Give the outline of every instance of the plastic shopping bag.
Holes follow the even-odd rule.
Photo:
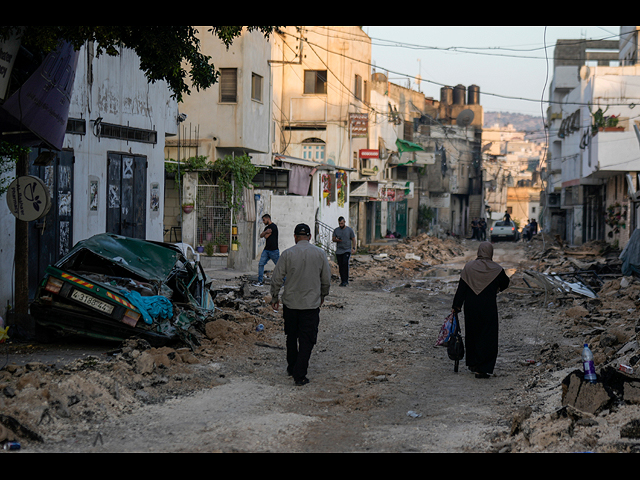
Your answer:
[[[436,345],[436,347],[441,346],[447,346],[448,343],[452,335],[456,329],[457,318],[455,314],[451,313],[445,320],[441,328]]]

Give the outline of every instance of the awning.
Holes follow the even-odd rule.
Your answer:
[[[411,165],[421,166],[428,165],[435,165],[436,161],[436,156],[435,152],[417,151],[419,152],[415,152],[415,159],[410,161],[406,160],[404,161],[394,156],[389,162],[390,165],[398,166]]]
[[[351,184],[351,188],[350,197],[369,198],[377,198],[379,189],[379,182],[363,182],[361,183],[355,182]]]
[[[335,170],[340,168],[338,166],[321,163],[299,158],[282,155],[274,154],[273,158],[275,162],[287,163],[292,164],[313,168],[320,170]]]

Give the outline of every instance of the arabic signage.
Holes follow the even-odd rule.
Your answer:
[[[414,198],[415,184],[412,182],[405,182],[407,183],[402,183],[380,184],[378,192],[378,201],[387,202],[401,202],[405,200]]]
[[[23,125],[54,149],[62,150],[67,124],[71,97],[75,78],[79,52],[69,43],[61,43],[58,49],[48,55],[43,63],[21,88],[6,101],[3,108]]]
[[[350,114],[350,120],[351,138],[368,138],[369,114]]]

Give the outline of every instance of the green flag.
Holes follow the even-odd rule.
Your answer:
[[[400,158],[402,158],[402,154],[405,152],[409,152],[424,151],[423,147],[417,144],[404,140],[398,139],[396,143],[398,150]],[[416,159],[399,165],[401,166],[416,163]]]

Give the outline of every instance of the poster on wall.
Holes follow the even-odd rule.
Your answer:
[[[15,34],[4,41],[0,41],[0,100],[4,100],[6,96],[15,60],[19,50],[21,42],[19,34]]]

